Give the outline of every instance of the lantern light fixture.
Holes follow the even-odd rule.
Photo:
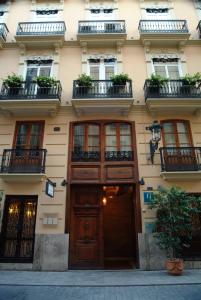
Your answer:
[[[149,143],[150,145],[150,158],[153,165],[154,163],[154,156],[155,152],[158,148],[158,145],[161,139],[161,135],[162,125],[156,120],[154,120],[151,126],[146,127],[146,131],[147,130],[151,131],[152,135],[152,137]]]

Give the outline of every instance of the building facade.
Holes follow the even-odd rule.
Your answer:
[[[158,250],[151,233],[156,213],[148,205],[153,193],[161,187],[179,186],[190,193],[201,194],[201,81],[197,80],[190,87],[182,78],[187,74],[193,75],[201,71],[201,1],[185,0],[107,0],[103,1],[89,0],[17,0],[13,1],[0,1],[0,75],[1,81],[0,104],[0,145],[1,167],[0,180],[1,202],[1,233],[0,268],[44,270],[135,268],[151,270],[163,268],[164,254]],[[201,267],[201,235],[198,229],[191,248],[184,255],[188,267]],[[153,157],[150,149],[151,131],[147,130],[156,119],[162,126],[162,137]],[[159,86],[154,86],[150,80],[152,74],[163,76],[168,79]],[[112,76],[123,73],[129,76],[125,82],[115,83]],[[87,73],[92,79],[89,84],[81,82],[79,75]],[[54,82],[44,85],[37,78],[54,78]],[[195,221],[197,228],[201,228],[199,215]],[[15,74],[23,78],[18,84]]]

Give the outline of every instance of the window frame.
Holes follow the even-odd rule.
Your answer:
[[[164,120],[160,122],[162,126],[162,136],[163,146],[165,147],[169,147],[166,145],[165,138],[165,133],[163,127],[164,124],[167,123],[172,123],[174,127],[174,133],[176,144],[175,148],[176,147],[181,148],[178,136],[177,125],[177,123],[184,123],[187,130],[189,145],[189,147],[193,147],[192,131],[191,130],[190,121],[186,120],[174,119],[176,120],[168,119],[169,120]]]
[[[78,126],[83,125],[84,127],[84,141],[83,150],[80,152],[101,152],[101,128],[100,124],[99,124],[92,122],[78,122],[73,124],[72,133],[72,151],[75,152],[76,152],[74,146],[75,148],[75,141],[74,136],[75,138],[74,131],[75,127]],[[92,125],[98,126],[99,130],[99,135],[92,135],[94,136],[98,136],[99,138],[99,150],[93,151],[88,151],[88,140],[89,136],[88,131],[89,133],[89,126]],[[91,134],[90,136],[92,136]]]
[[[15,125],[15,128],[13,142],[12,149],[16,149],[16,145],[18,133],[19,127],[20,126],[23,124],[25,124],[29,125],[28,133],[27,136],[27,140],[30,142],[28,143],[30,147],[31,128],[31,125],[36,124],[40,124],[41,126],[40,138],[39,143],[40,141],[39,149],[41,149],[43,148],[44,132],[45,125],[45,121],[28,121],[24,120],[26,121],[17,121]],[[29,149],[31,148],[26,148]]]

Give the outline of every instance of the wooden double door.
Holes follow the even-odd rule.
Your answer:
[[[73,269],[99,269],[108,268],[106,269],[130,268],[134,267],[136,260],[136,252],[135,233],[133,187],[124,185],[114,187],[114,190],[118,191],[115,195],[107,197],[107,203],[102,203],[105,196],[104,187],[100,185],[74,185],[71,190],[70,248],[69,267]]]

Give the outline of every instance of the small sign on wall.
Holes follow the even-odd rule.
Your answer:
[[[145,222],[145,233],[153,233],[154,229],[154,222]]]
[[[153,192],[144,192],[144,204],[150,204],[153,198]]]
[[[48,179],[46,182],[46,190],[45,191],[46,195],[52,198],[54,198],[54,187],[57,185]]]

